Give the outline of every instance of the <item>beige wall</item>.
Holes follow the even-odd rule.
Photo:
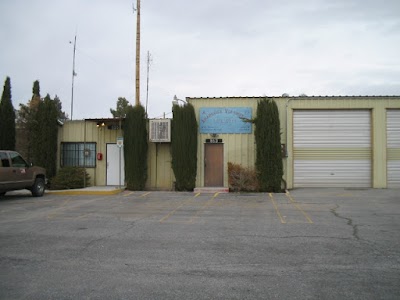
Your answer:
[[[98,186],[106,185],[106,143],[116,143],[117,136],[122,136],[121,130],[109,130],[107,126],[101,127],[97,127],[97,122],[89,121],[78,120],[74,121],[66,121],[63,126],[59,129],[58,166],[60,168],[60,148],[61,142],[96,142],[96,152],[104,154],[102,161],[96,160],[96,168],[88,168],[86,169],[91,178],[91,185]]]
[[[275,100],[278,106],[281,126],[281,143],[286,144],[288,157],[283,159],[284,173],[283,178],[286,180],[288,188],[293,188],[293,110],[298,109],[370,109],[372,116],[372,123],[371,127],[373,160],[372,165],[372,186],[375,188],[385,188],[387,180],[386,159],[386,110],[392,108],[400,108],[400,97],[383,97],[268,97]],[[228,188],[227,175],[227,162],[239,163],[246,167],[254,167],[255,161],[254,125],[252,134],[221,134],[217,137],[223,139],[224,147],[224,186]],[[262,97],[233,97],[229,98],[187,98],[187,101],[193,104],[195,108],[197,121],[199,118],[199,109],[202,107],[252,107],[253,119],[256,113],[257,103]],[[204,145],[206,138],[210,138],[210,134],[199,134],[198,147],[198,169],[196,186],[200,187],[204,186]]]
[[[239,164],[245,167],[254,168],[255,162],[256,151],[254,133],[254,125],[252,125],[252,134],[219,134],[218,137],[223,140],[224,148],[224,186],[228,188],[228,177],[227,166],[228,162]],[[231,98],[187,98],[187,101],[191,103],[195,109],[197,122],[199,119],[199,110],[203,107],[248,107],[252,108],[252,118],[256,117],[257,104],[261,97],[233,97]],[[211,138],[210,134],[198,134],[198,166],[197,171],[196,186],[200,187],[204,187],[204,148],[205,140]],[[281,125],[281,143],[284,145],[286,137],[286,126],[285,128],[286,116],[285,111],[286,99],[282,98],[275,99],[278,106]],[[286,159],[283,160],[284,172],[284,178],[286,181]]]
[[[293,110],[300,109],[371,109],[372,121],[371,127],[372,139],[372,184],[374,188],[384,188],[387,186],[386,109],[400,108],[400,97],[288,97],[276,97],[268,99],[274,99],[278,106],[281,125],[281,143],[286,144],[288,157],[283,159],[284,175],[288,188],[293,188]],[[103,161],[97,161],[97,168],[87,169],[92,179],[92,185],[106,185],[106,143],[116,143],[116,138],[124,134],[118,130],[110,130],[105,127],[97,129],[96,122],[88,121],[68,121],[60,128],[59,142],[96,142],[97,146],[97,152],[103,153]],[[159,144],[149,143],[148,164],[148,179],[145,187],[150,190],[173,190],[174,175],[171,166],[170,143]],[[223,139],[224,147],[224,186],[228,188],[228,181],[227,166],[228,162],[238,163],[246,167],[255,167],[255,151],[254,124],[251,134],[219,134],[218,138]],[[195,105],[196,119],[199,120],[199,108],[204,107],[251,107],[253,119],[256,114],[257,103],[262,97],[234,97],[230,98],[187,98],[187,101]],[[211,138],[210,134],[198,134],[198,162],[196,187],[204,187],[204,146],[206,138]],[[60,164],[60,156],[58,152],[58,167]]]
[[[170,143],[155,143],[149,142],[148,161],[148,178],[146,184],[146,189],[151,190],[173,190],[173,183],[175,180],[171,164],[171,156]]]
[[[59,129],[58,144],[58,169],[60,166],[60,148],[61,142],[96,142],[96,153],[103,153],[103,161],[96,160],[96,168],[86,168],[91,178],[91,185],[100,186],[106,185],[106,154],[107,144],[112,143],[116,143],[117,136],[123,136],[122,130],[109,130],[107,126],[101,127],[97,127],[97,122],[91,121],[75,120],[77,121],[68,121]],[[146,188],[150,190],[172,190],[173,187],[174,177],[171,166],[170,143],[158,143],[157,145],[149,142],[148,163],[148,178],[146,184]]]

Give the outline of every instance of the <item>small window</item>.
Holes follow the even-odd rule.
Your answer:
[[[28,167],[28,164],[26,162],[18,153],[14,152],[10,152],[10,156],[12,165],[12,167],[17,167],[24,168]]]
[[[0,167],[10,167],[10,164],[8,156],[5,152],[0,152]]]
[[[96,143],[61,143],[61,166],[68,166],[83,167],[92,168],[96,167]]]

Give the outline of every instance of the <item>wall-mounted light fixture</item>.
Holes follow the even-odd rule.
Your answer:
[[[177,98],[177,97],[175,94],[172,102],[173,105],[179,105],[179,101],[184,102],[182,103],[186,104],[188,103],[184,100]]]

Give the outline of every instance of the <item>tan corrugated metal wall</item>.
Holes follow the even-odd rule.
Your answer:
[[[218,134],[218,139],[222,139],[224,146],[224,187],[228,187],[228,177],[227,166],[228,162],[240,164],[244,167],[254,168],[255,164],[255,150],[254,125],[252,125],[252,134]],[[198,123],[199,121],[199,112],[201,107],[250,107],[252,110],[252,118],[255,117],[257,102],[260,98],[242,98],[237,98],[189,98],[188,101],[194,106]],[[199,133],[198,138],[198,153],[197,158],[198,162],[196,182],[196,187],[204,187],[204,154],[206,138],[207,140],[213,137],[209,134],[203,134]],[[284,110],[280,110],[280,112],[284,113]]]
[[[148,178],[146,184],[146,189],[153,190],[172,190],[175,179],[171,163],[171,150],[170,143],[155,143],[149,142],[148,163]]]
[[[111,130],[106,127],[98,127],[96,122],[80,120],[75,120],[73,121],[66,121],[63,126],[59,130],[59,145],[63,142],[92,142],[96,143],[96,152],[103,154],[103,160],[96,160],[96,168],[88,168],[86,169],[91,178],[90,185],[99,186],[106,185],[106,143],[116,143],[117,137],[122,135],[121,130]],[[60,165],[60,147],[58,150],[58,168]]]
[[[400,110],[388,110],[387,113],[387,168],[388,188],[400,188]]]
[[[107,160],[106,156],[107,150],[107,144],[117,143],[116,142],[118,136],[123,136],[123,132],[119,130],[111,130],[106,127],[97,127],[97,122],[79,120],[67,121],[63,126],[59,128],[58,142],[59,146],[63,142],[95,142],[96,144],[96,153],[103,153],[103,157],[102,161],[96,160],[96,168],[86,168],[91,178],[91,185],[99,186],[106,185],[106,168]],[[160,143],[157,145],[149,142],[148,163],[148,178],[146,184],[146,189],[172,190],[173,187],[174,177],[171,165],[170,143]],[[58,160],[57,164],[60,168],[60,146],[58,150]]]
[[[371,139],[370,143],[371,151],[367,150],[361,155],[361,149],[354,150],[348,149],[346,154],[335,152],[336,159],[344,155],[348,158],[355,155],[369,156],[371,162],[370,173],[372,173],[370,186],[377,188],[385,188],[390,181],[387,177],[393,178],[389,161],[397,161],[399,150],[388,145],[386,136],[391,134],[386,128],[387,109],[400,109],[400,97],[348,97],[280,97],[268,98],[275,100],[278,106],[282,130],[281,142],[287,146],[288,157],[283,159],[284,171],[284,178],[287,182],[289,188],[293,188],[294,178],[294,157],[305,156],[315,157],[316,153],[305,153],[300,149],[296,149],[296,155],[294,152],[293,111],[300,110],[370,110],[370,133]],[[246,167],[254,168],[255,156],[254,125],[253,132],[249,134],[219,134],[218,138],[223,139],[224,147],[224,186],[228,187],[227,174],[227,163],[232,162],[241,164]],[[156,152],[155,144],[149,142],[148,167],[148,180],[145,188],[152,189],[172,189],[174,178],[172,169],[169,144],[160,144]],[[232,97],[230,98],[187,98],[188,102],[194,104],[197,120],[199,120],[199,108],[204,107],[251,107],[253,119],[256,113],[257,103],[263,97]],[[106,143],[114,143],[118,135],[123,135],[116,130],[98,129],[95,122],[86,122],[86,142],[97,142],[97,152],[106,153]],[[59,142],[84,142],[84,121],[67,121],[60,129]],[[204,144],[206,139],[212,137],[208,134],[198,134],[198,165],[196,187],[204,187]],[[87,169],[93,179],[92,184],[104,186],[106,179],[105,158],[103,161],[97,161],[97,169]],[[334,154],[325,152],[329,157]],[[58,166],[60,160],[58,155]],[[154,162],[157,157],[157,164]]]

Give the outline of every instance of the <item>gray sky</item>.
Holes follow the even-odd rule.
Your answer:
[[[303,93],[310,95],[400,95],[400,0],[394,0],[228,0],[142,0],[141,9],[142,30],[141,65],[141,103],[146,106],[146,51],[151,53],[148,112],[150,117],[159,117],[171,111],[171,101],[175,94],[182,99],[186,97],[257,96],[281,96],[284,92],[294,96]],[[111,117],[109,108],[115,108],[118,97],[125,97],[133,104],[135,97],[135,50],[136,16],[132,11],[133,0],[0,0],[0,38],[1,42],[0,77],[2,88],[7,75],[11,77],[13,103],[15,108],[31,99],[33,82],[39,79],[42,95],[58,95],[63,104],[63,108],[70,116],[73,47],[70,43],[77,31],[76,73],[74,95],[74,119],[101,117]]]

